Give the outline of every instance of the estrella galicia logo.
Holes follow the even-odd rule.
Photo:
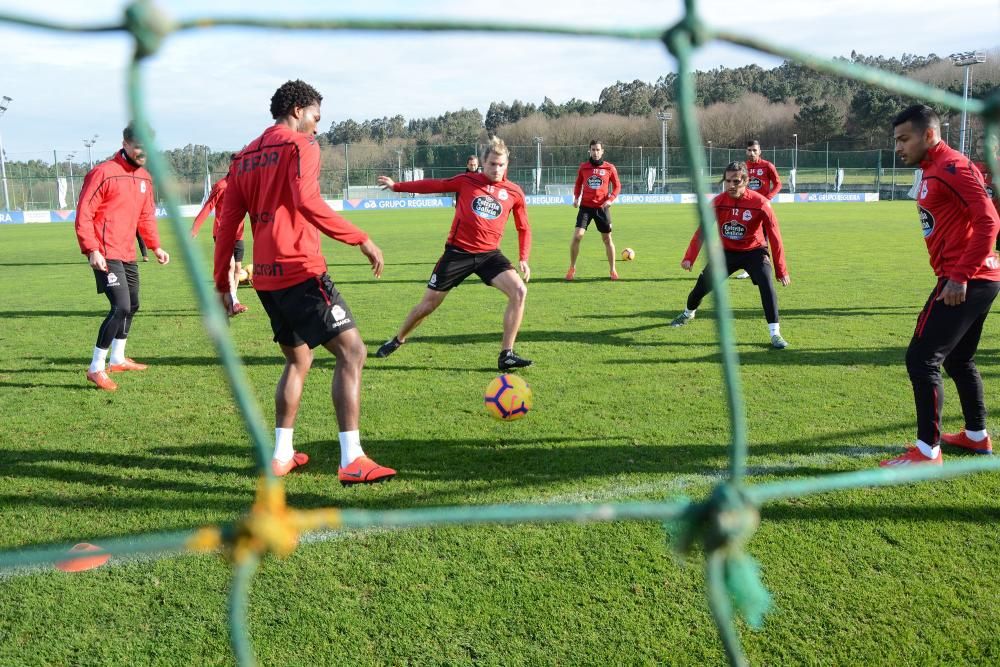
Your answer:
[[[923,237],[926,238],[930,236],[934,231],[935,221],[933,216],[929,211],[922,207],[918,206],[918,211],[922,229]]]
[[[755,191],[761,189],[762,185],[762,181],[758,178],[754,177],[749,180],[748,184],[748,188]]]
[[[722,236],[732,240],[739,240],[743,239],[746,233],[746,227],[738,222],[736,221],[729,221],[722,226]]]
[[[600,189],[603,182],[600,176],[592,175],[587,179],[587,184],[590,189]]]
[[[488,195],[482,195],[475,198],[472,202],[472,209],[475,214],[480,217],[491,220],[499,217],[502,210],[501,204],[495,199]]]

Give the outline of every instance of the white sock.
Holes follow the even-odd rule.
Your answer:
[[[940,453],[940,446],[936,445],[932,447],[918,438],[916,445],[923,455],[929,458],[937,458]]]
[[[989,436],[987,430],[973,431],[966,429],[965,433],[968,438],[974,442],[980,442],[984,440]]]
[[[293,428],[275,428],[275,448],[273,458],[277,460],[281,463],[285,463],[289,461],[293,458],[294,453],[293,444]]]
[[[696,309],[692,310],[685,309],[684,312],[685,317],[690,319],[695,317]]]
[[[110,350],[96,347],[93,349],[92,361],[89,368],[89,372],[97,372],[105,370],[107,357]]]
[[[358,458],[365,455],[360,443],[360,437],[358,429],[353,431],[340,432],[339,436],[341,452],[341,460],[340,467],[345,468]]]
[[[230,291],[231,298],[234,305],[239,304],[240,302],[237,295],[237,291],[235,288]]]
[[[780,323],[768,323],[768,327],[770,335],[772,336],[776,335],[780,335]]]
[[[123,338],[124,339],[115,338],[112,342],[110,350],[110,364],[119,364],[124,363],[125,359],[124,353],[126,345],[127,339]]]

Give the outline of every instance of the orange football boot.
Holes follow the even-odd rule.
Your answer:
[[[890,467],[916,465],[924,465],[929,464],[938,466],[942,465],[943,459],[940,450],[936,458],[929,458],[924,455],[917,446],[913,446],[908,449],[901,455],[895,458],[884,460],[879,463],[879,467]]]
[[[989,455],[993,454],[990,435],[987,435],[985,439],[977,442],[969,438],[964,430],[958,433],[948,434],[942,434],[941,439],[942,443],[967,450],[979,454]]]
[[[125,358],[124,362],[117,364],[113,363],[109,364],[108,369],[109,372],[140,371],[148,370],[148,365],[136,362],[130,358]]]
[[[396,471],[378,464],[367,456],[360,456],[345,468],[339,468],[339,480],[343,486],[359,484],[372,484],[387,481],[396,475]]]
[[[88,381],[93,383],[102,390],[111,392],[117,390],[117,385],[108,375],[104,370],[100,371],[94,372],[87,371],[86,376]]]
[[[308,463],[309,459],[308,455],[304,453],[295,451],[292,458],[286,462],[281,462],[276,459],[272,459],[271,463],[272,467],[272,471],[275,476],[280,477],[284,476],[293,470]]]

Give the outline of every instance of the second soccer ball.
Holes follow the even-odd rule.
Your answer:
[[[494,418],[505,421],[510,421],[521,419],[531,410],[533,397],[531,387],[520,377],[513,374],[504,374],[493,379],[486,388],[484,396],[484,404],[487,411]]]
[[[621,254],[621,259],[624,261],[631,261],[635,258],[636,252],[631,248],[624,248]]]

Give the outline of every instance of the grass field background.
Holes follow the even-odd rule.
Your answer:
[[[614,210],[616,243],[637,250],[637,261],[619,264],[622,281],[610,283],[598,233],[585,236],[575,283],[564,283],[574,211],[568,207],[530,209],[535,238],[527,310],[517,349],[536,363],[522,373],[535,391],[535,411],[509,425],[486,417],[481,392],[495,373],[504,297],[470,277],[391,359],[369,359],[364,376],[362,436],[367,453],[400,473],[390,484],[343,490],[337,482],[337,427],[328,396],[333,358],[321,349],[309,378],[294,438],[312,462],[286,479],[290,503],[298,507],[398,508],[530,502],[572,502],[701,497],[725,474],[729,439],[711,297],[688,327],[669,329],[696,277],[678,266],[696,222],[690,206],[623,206]],[[504,665],[719,664],[725,660],[705,600],[701,556],[682,564],[672,554],[659,524],[616,524],[454,528],[314,535],[285,562],[268,557],[254,582],[249,606],[252,641],[262,665],[465,664]],[[148,372],[119,375],[116,394],[98,392],[83,377],[105,305],[68,224],[0,226],[0,289],[4,322],[0,342],[0,548],[181,528],[234,519],[250,505],[255,484],[249,442],[204,332],[175,239],[162,222],[171,265],[142,264],[142,307],[129,338],[128,356],[152,364]],[[983,474],[950,481],[824,495],[764,506],[762,526],[748,546],[777,605],[761,632],[740,632],[753,664],[996,664],[1000,662],[998,565],[1000,477]],[[918,312],[934,282],[912,203],[777,205],[793,283],[778,290],[787,351],[771,351],[757,291],[748,281],[729,281],[750,427],[749,483],[869,468],[914,438],[914,405],[902,358]],[[122,560],[90,573],[69,575],[50,570],[0,579],[0,665],[232,664],[224,605],[230,570],[219,557],[176,555],[163,559]],[[448,231],[449,210],[351,214],[384,250],[388,268],[376,282],[358,250],[327,241],[332,276],[350,304],[371,352],[390,335],[419,296]],[[250,310],[230,327],[270,429],[280,356],[256,296],[243,289]],[[998,413],[998,319],[988,319],[978,358],[991,411]],[[962,427],[954,386],[947,382],[945,428]],[[510,225],[503,248],[516,259],[516,234]],[[207,259],[211,241],[204,233],[197,241]]]

